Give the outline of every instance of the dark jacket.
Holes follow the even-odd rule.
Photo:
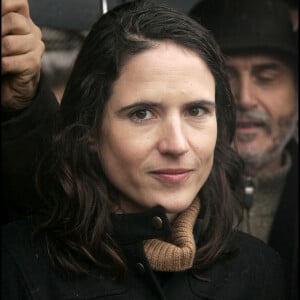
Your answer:
[[[2,299],[7,300],[29,299],[58,300],[69,299],[149,300],[161,299],[180,300],[212,299],[217,300],[269,300],[285,299],[282,295],[283,289],[281,262],[277,253],[257,239],[243,233],[235,232],[232,244],[237,250],[235,254],[226,256],[211,267],[203,274],[209,280],[201,280],[197,274],[198,269],[175,273],[155,273],[150,268],[143,249],[143,240],[163,236],[170,232],[170,226],[162,209],[157,207],[141,214],[118,215],[114,221],[115,235],[128,262],[129,272],[125,279],[119,282],[110,278],[97,269],[91,269],[89,275],[71,275],[52,265],[48,255],[43,237],[32,242],[31,237],[32,226],[30,220],[24,220],[6,225],[2,231]],[[152,218],[158,216],[164,221],[161,229],[155,228],[152,224]],[[196,223],[196,227],[201,226],[199,219]]]
[[[285,268],[285,275],[287,283],[287,294],[286,299],[291,300],[298,300],[299,290],[298,262],[299,248],[299,180],[298,182],[299,168],[298,162],[299,150],[298,145],[296,141],[292,141],[286,146],[292,158],[292,166],[286,178],[284,189],[280,201],[273,223],[268,244],[279,253],[283,261]]]
[[[48,83],[42,74],[36,97],[33,100],[31,106],[21,111],[11,112],[1,108],[2,119],[1,123],[1,196],[0,200],[1,206],[1,224],[5,224],[14,220],[19,219],[34,212],[39,205],[34,187],[34,175],[39,158],[39,156],[45,149],[44,143],[48,141],[52,127],[51,123],[58,108],[58,104],[54,95],[51,91]]]

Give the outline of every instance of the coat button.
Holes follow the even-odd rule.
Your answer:
[[[143,274],[145,273],[145,268],[143,264],[141,263],[136,263],[135,267],[138,272],[138,273]]]
[[[162,229],[163,225],[163,222],[161,218],[157,216],[156,216],[152,218],[152,223],[155,229]]]

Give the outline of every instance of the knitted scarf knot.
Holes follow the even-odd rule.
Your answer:
[[[145,253],[152,268],[156,271],[163,271],[172,272],[183,271],[191,268],[193,264],[196,251],[196,246],[193,234],[193,229],[195,222],[200,210],[200,202],[198,198],[196,198],[191,205],[191,206],[181,213],[175,220],[172,226],[172,231],[168,241],[164,241],[157,239],[152,239],[144,241],[144,245]]]

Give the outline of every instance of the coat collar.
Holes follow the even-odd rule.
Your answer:
[[[113,224],[115,237],[122,244],[127,244],[134,243],[145,240],[155,238],[159,238],[167,236],[171,231],[171,226],[165,213],[164,208],[157,206],[146,211],[141,213],[119,214],[112,214],[111,219]],[[158,221],[160,224],[158,227]]]

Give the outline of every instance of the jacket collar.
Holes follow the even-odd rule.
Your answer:
[[[115,237],[121,244],[125,244],[136,243],[136,242],[154,238],[159,238],[167,236],[171,231],[171,226],[165,213],[164,208],[157,206],[146,211],[141,213],[119,214],[112,214],[111,219],[113,224]],[[157,227],[157,220],[159,220],[161,225]]]

